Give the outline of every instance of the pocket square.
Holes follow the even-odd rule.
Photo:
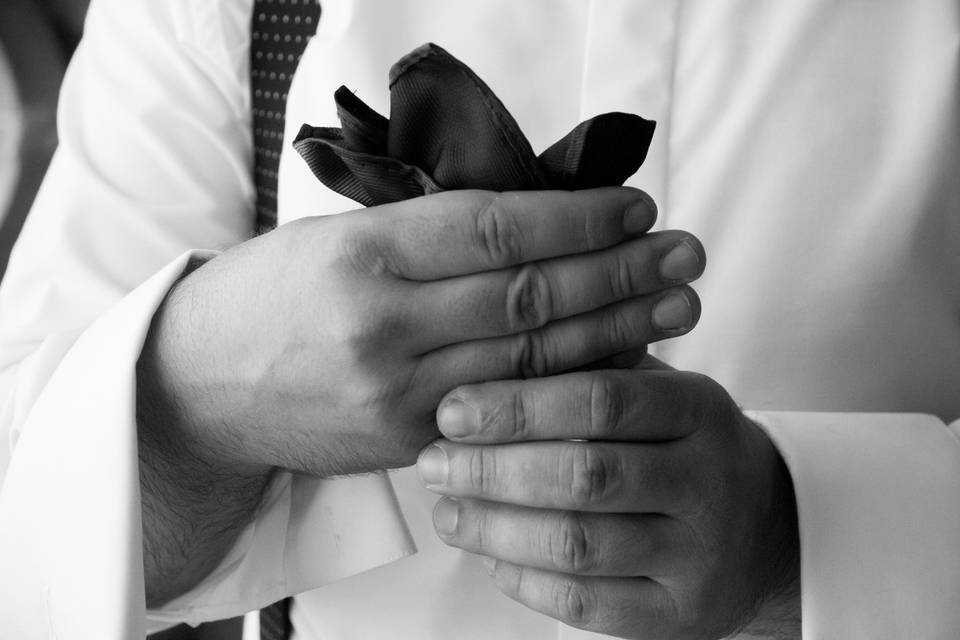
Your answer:
[[[340,128],[303,125],[293,144],[321,183],[363,205],[372,206],[453,189],[484,189],[498,191],[552,189],[574,190],[622,184],[643,164],[656,124],[631,113],[607,112],[583,122],[537,156],[517,123],[497,96],[471,69],[437,45],[428,42],[402,58],[389,70],[390,119],[373,110],[344,86],[334,92]]]

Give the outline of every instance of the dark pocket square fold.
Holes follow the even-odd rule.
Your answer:
[[[401,59],[390,70],[390,119],[375,112],[344,86],[334,93],[341,128],[303,126],[293,144],[320,181],[333,190],[369,207],[446,190],[474,188],[498,191],[546,189],[580,189],[621,184],[643,164],[656,124],[635,115],[616,112],[599,115],[582,123],[537,157],[519,126],[490,88],[469,68],[437,45],[425,44]]]

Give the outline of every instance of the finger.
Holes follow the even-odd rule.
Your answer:
[[[646,345],[632,349],[603,358],[571,371],[592,371],[606,369],[631,369],[636,367],[648,357]]]
[[[454,497],[479,499],[529,507],[597,512],[685,514],[698,503],[695,499],[698,484],[691,480],[684,451],[675,443],[656,445],[562,441],[492,445],[463,445],[439,439],[424,450],[417,462],[417,471],[428,490]]]
[[[649,370],[675,370],[674,368],[648,353],[646,348],[630,350],[592,363],[582,368],[583,371],[594,371],[606,369],[626,369]]]
[[[677,521],[660,515],[630,514],[601,514],[565,510],[533,509],[504,504],[465,499],[442,498],[434,509],[433,520],[438,535],[445,543],[465,550],[517,564],[565,573],[601,576],[644,576],[675,575],[688,552],[686,541],[688,534]]]
[[[672,371],[676,371],[676,369],[667,363],[649,354],[645,354],[636,364],[635,368],[639,370],[649,370]]]
[[[529,262],[567,255],[591,252],[618,244],[633,236],[648,230],[656,218],[656,208],[649,196],[639,190],[625,187],[609,187],[572,192],[556,191],[538,191],[501,193],[480,191],[452,191],[392,204],[387,217],[384,207],[375,207],[351,215],[375,240],[392,267],[404,278],[424,281],[505,268]]]
[[[694,279],[702,272],[704,262],[702,246],[694,237],[679,230],[646,235],[605,250],[525,264],[519,267],[424,283],[417,288],[412,304],[431,331],[424,335],[423,352],[462,341],[514,334],[542,327],[552,321],[577,315]]]
[[[471,443],[498,443],[541,440],[577,439],[638,442],[668,441],[682,438],[716,419],[723,391],[713,380],[696,373],[651,369],[647,370],[579,372],[531,380],[508,380],[463,386],[449,393],[438,406],[437,421],[441,432],[450,439]]]
[[[481,381],[523,378],[538,378],[580,367],[601,358],[644,346],[648,343],[683,334],[689,331],[698,319],[700,310],[699,299],[691,288],[684,286],[618,303],[595,311],[556,321],[538,329],[510,336],[466,342],[448,346],[426,354],[421,358],[419,366],[428,387],[451,387]]]
[[[495,560],[490,570],[495,585],[507,596],[534,610],[577,628],[622,637],[651,639],[668,637],[666,631],[676,626],[676,608],[668,591],[658,583],[648,578],[585,577],[553,572]]]

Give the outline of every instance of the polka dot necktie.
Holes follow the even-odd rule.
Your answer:
[[[256,189],[256,211],[258,232],[266,232],[277,225],[277,191],[279,160],[283,145],[286,103],[292,78],[307,43],[315,32],[320,15],[319,0],[255,0],[252,15],[251,76],[254,146],[255,151],[254,178]],[[291,633],[289,614],[290,599],[288,598],[260,610],[260,640],[287,640]]]
[[[320,14],[319,0],[255,0],[252,14],[251,81],[255,159],[255,172],[257,227],[260,232],[271,230],[277,224],[277,180],[280,156],[283,144],[286,103],[291,80],[307,43],[316,30]]]

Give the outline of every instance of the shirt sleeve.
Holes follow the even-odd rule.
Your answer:
[[[141,638],[146,630],[182,620],[196,622],[251,610],[280,597],[377,566],[413,549],[388,482],[382,475],[327,481],[281,474],[256,519],[218,569],[202,585],[147,621],[144,604],[135,411],[135,365],[154,312],[191,258],[204,259],[251,236],[253,225],[252,157],[247,72],[250,0],[196,3],[189,0],[102,0],[92,3],[81,44],[64,81],[58,118],[60,145],[13,254],[0,293],[0,438],[10,446],[0,447],[0,625],[11,638]]]
[[[801,551],[802,636],[806,640],[833,638],[954,638],[960,626],[957,596],[960,592],[960,508],[960,443],[957,438],[960,422],[948,426],[934,416],[890,413],[749,413],[766,430],[782,454],[793,478],[798,510]]]

